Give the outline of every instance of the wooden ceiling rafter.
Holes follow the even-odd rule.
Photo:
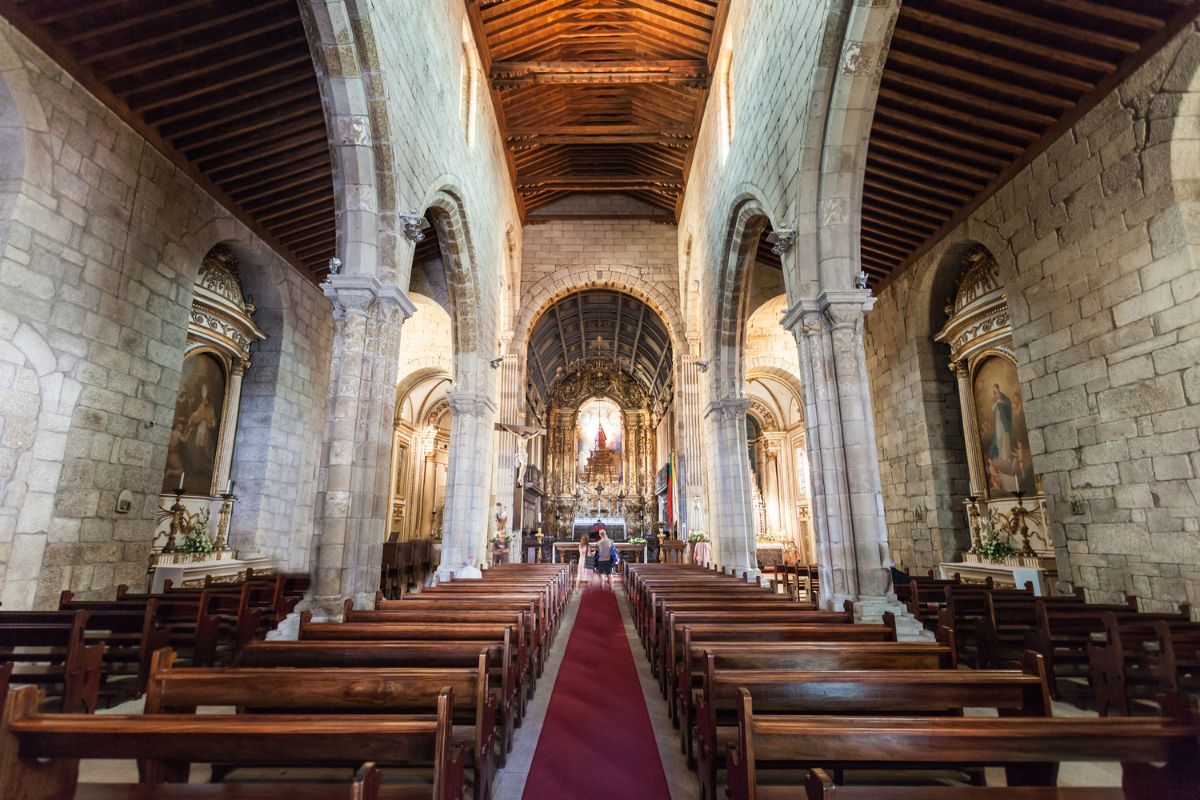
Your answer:
[[[500,0],[464,0],[493,97],[503,116],[502,134],[514,167],[513,186],[528,212],[576,192],[617,192],[673,213],[684,187],[686,169],[713,71],[713,37],[720,38],[727,15],[727,0]]]
[[[863,187],[861,260],[875,288],[883,286],[924,254],[1176,33],[1200,14],[1200,0],[905,0],[901,7],[881,81],[869,143]]]
[[[294,0],[248,0],[234,5],[195,0],[164,3],[147,0],[0,0],[0,12],[110,109],[291,264],[314,280],[321,278],[335,247],[336,230],[331,159],[319,86],[302,18]]]

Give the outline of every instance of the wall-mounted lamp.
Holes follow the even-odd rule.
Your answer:
[[[868,277],[866,271],[860,271],[855,279],[855,286],[859,289],[867,289]]]
[[[696,365],[698,369],[701,373],[705,373],[709,370],[710,362],[706,361],[697,361]]]
[[[399,215],[403,225],[403,231],[406,237],[411,241],[415,243],[423,241],[425,237],[424,231],[430,227],[428,222],[424,216],[415,211],[410,211]]]
[[[499,369],[503,361],[503,357],[497,357],[490,360],[489,363],[492,369]]]
[[[335,256],[329,259],[328,264],[328,270],[330,275],[338,275],[342,271],[343,263],[341,259]]]

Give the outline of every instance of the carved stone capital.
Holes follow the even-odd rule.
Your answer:
[[[373,276],[339,275],[328,275],[321,285],[322,291],[334,306],[335,316],[367,316],[373,309],[388,314],[399,314],[402,322],[413,315],[417,309],[402,290],[391,284],[384,284]]]
[[[462,415],[480,416],[487,412],[496,413],[497,406],[492,398],[478,392],[452,391],[447,393],[448,402],[453,415]]]
[[[738,397],[730,397],[720,400],[710,402],[705,411],[705,417],[718,414],[720,420],[729,422],[744,418],[750,403],[749,399]]]
[[[858,330],[865,316],[874,306],[876,299],[868,290],[850,290],[822,293],[817,300],[830,323],[833,331]]]

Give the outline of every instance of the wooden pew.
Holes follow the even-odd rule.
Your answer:
[[[103,664],[104,645],[88,644],[85,639],[88,611],[76,611],[63,616],[56,622],[38,620],[36,612],[0,612],[13,621],[0,623],[0,663],[13,664],[9,680],[15,685],[29,684],[42,687],[55,687],[49,694],[59,697],[58,707],[62,712],[95,711]]]
[[[751,692],[738,692],[738,743],[727,752],[729,796],[734,800],[761,800],[801,796],[799,775],[793,786],[766,788],[757,783],[758,762],[788,762],[828,769],[894,769],[1005,766],[1010,785],[1054,786],[1058,764],[1065,761],[1109,761],[1123,763],[1123,800],[1183,800],[1200,796],[1200,775],[1194,768],[1200,758],[1199,731],[1193,722],[1152,718],[996,718],[852,717],[754,714]],[[874,786],[839,795],[844,798],[883,800],[968,800],[990,797],[974,787],[960,789],[931,787],[885,788]],[[1048,800],[1055,795],[1034,795],[1035,800]]]
[[[1190,608],[1184,603],[1178,613],[1150,613],[1090,604],[1079,606],[1063,606],[1047,603],[1039,599],[1035,605],[1038,624],[1030,636],[1029,646],[1045,657],[1052,695],[1056,700],[1061,698],[1059,677],[1086,673],[1088,662],[1088,644],[1093,641],[1093,636],[1102,636],[1105,631],[1104,622],[1106,614],[1112,614],[1119,622],[1132,621],[1143,623],[1164,622],[1186,622],[1190,620]]]
[[[145,606],[138,605],[114,611],[50,611],[0,612],[0,624],[16,623],[34,625],[71,624],[76,613],[87,614],[83,639],[87,645],[103,645],[102,669],[99,690],[99,696],[136,696],[144,691],[151,655],[154,650],[167,645],[167,632],[155,624],[155,604],[151,603]],[[120,680],[127,677],[132,679],[127,687]]]
[[[0,726],[0,796],[8,800],[183,800],[187,798],[233,797],[248,800],[300,800],[334,797],[328,786],[278,785],[246,785],[230,788],[186,783],[191,762],[248,765],[260,764],[268,752],[270,761],[293,766],[329,765],[360,769],[366,760],[388,765],[433,765],[433,781],[424,785],[380,788],[377,796],[391,800],[424,798],[462,800],[464,752],[452,743],[453,692],[447,688],[438,693],[436,715],[217,715],[201,714],[90,715],[37,713],[37,689],[29,687],[11,693]],[[79,759],[139,759],[144,765],[143,785],[79,785]],[[144,783],[177,785],[150,788]]]
[[[746,624],[854,624],[853,613],[849,610],[839,612],[812,610],[789,603],[778,604],[773,608],[762,607],[756,604],[746,608],[735,602],[726,604],[725,610],[684,608],[687,604],[668,604],[664,609],[664,619],[663,630],[652,663],[675,665],[674,656],[680,652],[674,645],[678,640],[678,631],[683,625],[711,623],[727,623],[734,626]],[[669,696],[675,685],[672,668],[663,673],[660,668],[660,682]]]
[[[474,797],[478,800],[489,798],[494,773],[497,696],[489,683],[487,653],[480,652],[472,668],[242,668],[174,668],[174,655],[169,649],[156,652],[146,699],[145,714],[194,714],[198,705],[233,706],[252,714],[283,714],[360,713],[421,714],[437,707],[439,694],[448,688],[455,699],[451,714],[464,724],[455,730],[455,742],[465,742],[474,768]],[[274,754],[262,754],[268,764]]]
[[[689,623],[676,627],[669,641],[664,667],[669,677],[664,697],[671,706],[670,712],[673,720],[679,719],[673,700],[677,695],[677,688],[689,680],[688,665],[682,656],[695,644],[710,642],[800,642],[833,641],[847,642],[896,641],[895,616],[885,612],[884,624],[821,623],[795,623],[789,622],[728,624],[724,621]]]
[[[1161,705],[1164,700],[1172,705],[1185,702],[1184,693],[1189,674],[1195,671],[1196,661],[1195,655],[1200,648],[1200,623],[1180,620],[1144,620],[1137,617],[1120,618],[1114,613],[1103,613],[1104,634],[1094,636],[1088,646],[1089,682],[1095,694],[1096,710],[1102,715],[1112,714],[1129,716],[1135,700],[1153,700]],[[1183,653],[1185,658],[1179,659],[1177,652]]]
[[[472,666],[482,652],[488,659],[488,671],[494,685],[499,685],[504,702],[499,707],[501,727],[500,767],[504,765],[513,743],[514,729],[520,722],[517,675],[510,642],[470,641],[425,641],[391,642],[377,641],[273,641],[252,643],[241,651],[237,666],[264,668],[290,667],[305,668],[385,668],[412,667],[435,668],[460,668]]]
[[[194,597],[176,597],[156,596],[148,598],[133,598],[111,601],[82,601],[74,599],[73,593],[64,590],[60,598],[60,610],[83,610],[96,613],[144,608],[153,602],[154,613],[153,627],[167,630],[167,644],[182,655],[191,657],[196,665],[211,665],[215,663],[219,641],[219,623],[213,616],[204,612],[207,599],[203,592]]]
[[[842,642],[712,642],[689,643],[687,652],[689,680],[681,678],[676,700],[682,749],[691,764],[694,758],[693,717],[697,693],[703,691],[708,660],[711,655],[716,669],[763,669],[804,671],[827,670],[880,670],[903,669],[911,670],[956,669],[957,655],[951,640],[935,642],[855,642],[851,647]],[[953,635],[943,629],[941,635]]]
[[[965,708],[994,708],[1002,715],[1048,717],[1051,709],[1042,660],[1030,652],[1024,671],[960,670],[841,670],[817,671],[716,669],[714,656],[708,655],[702,696],[697,706],[695,732],[702,797],[717,800],[716,780],[722,754],[737,743],[737,704],[740,692],[749,691],[761,713],[773,714],[874,715],[911,714],[958,717]]]

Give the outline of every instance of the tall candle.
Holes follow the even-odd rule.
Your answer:
[[[230,496],[233,492],[233,481],[229,479],[227,486],[226,494],[230,494]]]
[[[186,472],[182,471],[179,480],[178,489],[181,493],[184,488],[184,483]]]

